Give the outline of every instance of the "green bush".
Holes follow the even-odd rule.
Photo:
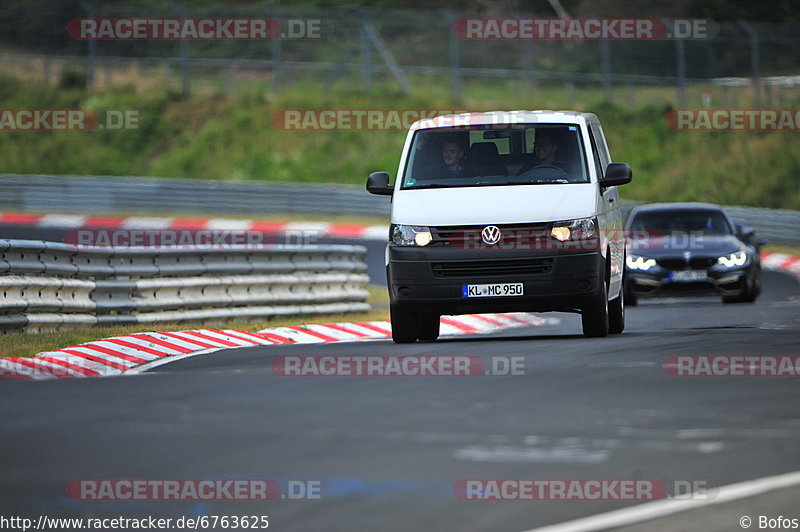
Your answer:
[[[58,83],[58,87],[65,90],[76,89],[84,90],[88,85],[88,76],[86,72],[75,67],[67,66],[61,73]]]

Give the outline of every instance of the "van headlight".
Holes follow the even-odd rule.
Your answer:
[[[743,251],[739,251],[726,256],[722,256],[718,258],[718,263],[726,267],[731,268],[739,266],[743,266],[747,261],[747,254]]]
[[[392,237],[391,240],[394,245],[401,246],[417,246],[422,247],[428,245],[432,240],[432,235],[429,228],[424,226],[394,225],[391,233]]]
[[[593,218],[584,218],[559,222],[554,223],[551,232],[551,236],[560,242],[573,241],[580,241],[592,239],[597,237],[596,220]]]
[[[637,256],[630,256],[630,255],[626,257],[626,264],[629,269],[634,270],[639,270],[646,271],[657,265],[656,259]]]

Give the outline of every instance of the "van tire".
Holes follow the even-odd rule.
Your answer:
[[[432,342],[436,340],[440,333],[440,317],[438,313],[421,312],[417,314],[417,336],[420,341]]]
[[[607,297],[608,287],[606,282],[602,282],[602,286],[601,293],[596,300],[582,308],[582,329],[585,337],[604,337],[608,335],[609,331],[609,303]]]
[[[393,305],[390,305],[390,316],[393,342],[398,344],[409,343],[414,343],[417,339],[417,317],[415,312],[397,308]]]
[[[609,334],[618,334],[622,333],[625,327],[625,300],[624,289],[620,288],[618,297],[610,301],[608,305],[609,317]]]

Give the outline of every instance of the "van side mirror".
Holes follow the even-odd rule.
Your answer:
[[[625,163],[609,163],[606,170],[605,174],[601,180],[600,184],[605,187],[624,185],[631,182],[632,178],[632,171],[629,165]]]
[[[375,172],[370,175],[366,183],[366,188],[369,193],[377,195],[392,195],[394,190],[389,184],[389,174],[384,171],[380,172]]]

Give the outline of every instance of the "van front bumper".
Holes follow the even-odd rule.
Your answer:
[[[449,314],[524,311],[576,311],[601,296],[605,274],[605,258],[598,250],[586,251],[548,250],[544,251],[484,250],[466,250],[440,246],[423,248],[390,246],[387,276],[391,302],[395,307]],[[499,284],[500,283],[523,283],[523,296],[463,297],[463,285]]]

